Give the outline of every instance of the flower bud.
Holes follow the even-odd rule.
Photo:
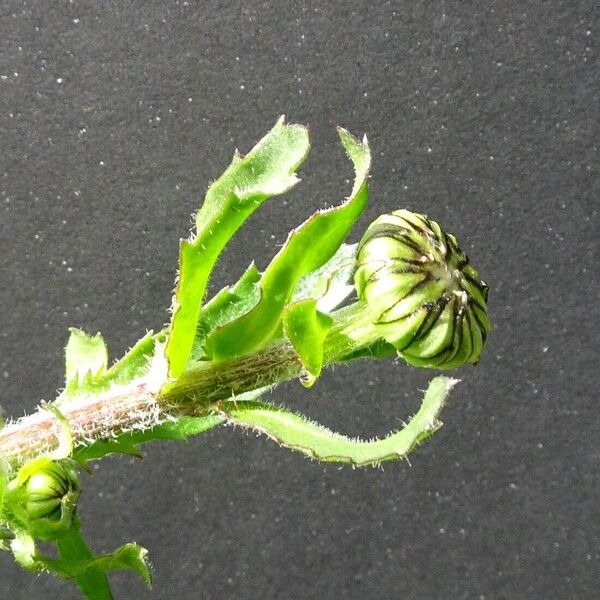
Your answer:
[[[394,346],[401,357],[414,366],[444,369],[451,369],[467,363],[477,363],[491,325],[487,317],[487,287],[481,280],[463,251],[459,248],[455,237],[444,232],[437,223],[407,210],[399,210],[379,217],[370,225],[359,244],[355,281],[358,297],[366,302],[375,315],[375,324],[382,338]]]
[[[18,518],[32,534],[43,539],[53,539],[69,528],[80,493],[80,486],[75,463],[69,459],[52,459],[45,457],[40,457],[23,466],[16,479],[12,493],[19,507],[16,513]]]
[[[24,486],[27,513],[31,519],[45,518],[58,521],[61,517],[63,500],[67,494],[79,493],[79,486],[76,474],[70,465],[64,461],[54,460],[30,476]]]

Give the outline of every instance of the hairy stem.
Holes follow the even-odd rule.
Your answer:
[[[305,369],[290,342],[281,341],[258,352],[222,362],[201,362],[172,383],[166,385],[156,394],[142,379],[129,386],[87,397],[60,407],[69,424],[75,448],[85,446],[99,440],[113,438],[126,431],[144,430],[171,419],[184,415],[193,416],[205,413],[218,402],[229,399],[241,394],[305,375]],[[17,467],[35,456],[52,451],[58,447],[61,425],[53,414],[41,407],[37,412],[9,424],[0,431],[0,457],[12,467]],[[357,347],[374,342],[361,302],[337,311],[336,323],[325,340],[324,349],[325,364],[337,363]]]
[[[85,446],[102,439],[110,439],[126,431],[143,430],[178,416],[202,414],[218,401],[301,375],[303,368],[290,344],[282,343],[257,353],[222,363],[207,362],[185,373],[177,382],[164,386],[160,393],[153,393],[143,381],[124,388],[99,394],[61,407],[61,412],[69,423],[75,447]],[[12,466],[18,466],[33,457],[53,450],[58,446],[61,427],[56,417],[42,407],[35,413],[8,425],[0,431],[0,456]]]

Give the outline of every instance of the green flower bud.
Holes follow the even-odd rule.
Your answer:
[[[42,539],[54,539],[70,527],[80,493],[80,486],[75,463],[69,459],[55,459],[41,457],[31,461],[22,467],[18,474],[8,498],[17,519],[31,534]]]
[[[24,486],[26,509],[30,519],[46,518],[50,520],[58,520],[62,517],[63,500],[68,494],[79,493],[79,486],[77,474],[69,463],[64,461],[52,461],[45,467],[30,476]]]
[[[401,357],[414,366],[444,369],[451,369],[467,363],[477,363],[491,325],[487,316],[487,287],[482,281],[453,236],[445,233],[438,224],[421,215],[403,209],[379,217],[370,225],[360,242],[357,257],[358,268],[355,274],[355,284],[359,298],[365,301],[376,316],[375,324],[382,338],[394,346]]]

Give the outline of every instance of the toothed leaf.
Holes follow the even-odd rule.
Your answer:
[[[112,598],[106,574],[114,570],[131,570],[137,573],[150,588],[152,581],[151,573],[146,559],[147,551],[136,544],[130,543],[123,545],[112,553],[98,556],[94,555],[87,545],[81,534],[79,522],[75,521],[70,530],[61,538],[57,542],[60,558],[55,560],[44,556],[37,559],[44,564],[46,569],[53,571],[62,577],[75,579],[82,592],[89,600],[104,600]]]
[[[66,387],[73,389],[100,376],[106,371],[108,360],[108,355],[106,345],[100,333],[93,336],[88,335],[84,332],[75,328],[70,328],[70,336],[66,348]]]
[[[210,275],[219,255],[229,240],[249,216],[269,197],[286,192],[297,183],[298,179],[294,173],[303,161],[309,149],[308,131],[304,126],[284,124],[283,116],[271,131],[244,157],[236,154],[231,164],[219,179],[212,184],[196,217],[196,232],[192,239],[181,241],[180,252],[179,275],[173,303],[173,313],[166,352],[169,363],[169,375],[176,379],[184,370],[191,353],[205,290]]]
[[[232,423],[251,428],[266,434],[280,445],[303,453],[319,461],[348,463],[357,466],[365,466],[405,457],[419,443],[436,431],[441,425],[437,418],[444,404],[445,398],[457,381],[446,377],[436,377],[430,383],[420,409],[404,428],[381,439],[370,441],[352,439],[333,432],[322,426],[309,421],[304,417],[266,403],[256,402],[228,402],[223,404],[221,409]]]
[[[347,153],[354,165],[356,176],[351,196],[339,206],[317,212],[299,227],[291,232],[284,246],[264,272],[260,282],[261,299],[252,310],[243,316],[218,328],[206,338],[205,349],[208,355],[215,360],[224,360],[258,350],[268,342],[279,328],[285,305],[289,302],[300,279],[324,265],[336,252],[365,207],[368,192],[367,180],[370,161],[370,153],[366,140],[362,144],[341,128],[338,133]]]
[[[146,335],[136,342],[134,346],[117,362],[109,368],[103,380],[104,385],[117,384],[126,384],[136,379],[147,375],[151,361],[155,354],[157,343],[160,339],[160,334],[155,335],[150,330]]]
[[[67,385],[59,397],[53,404],[59,408],[66,403],[82,395],[94,394],[109,389],[114,385],[126,385],[139,378],[148,376],[149,372],[157,347],[156,343],[162,334],[155,335],[150,331],[143,337],[118,361],[108,369],[104,368],[93,376],[87,376],[81,380],[73,378],[67,381]],[[67,347],[67,373],[71,372],[69,365],[73,366],[73,358],[69,358],[69,344],[73,350],[76,344],[80,343],[80,334],[84,334],[78,330],[71,330],[77,332],[75,335],[78,342],[70,343],[73,338],[73,332]],[[107,352],[106,347],[103,342],[104,352]],[[98,335],[99,339],[102,340],[99,333]]]

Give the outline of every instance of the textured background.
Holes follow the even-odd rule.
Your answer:
[[[383,471],[323,466],[237,430],[217,429],[187,444],[152,444],[143,463],[123,458],[106,460],[86,483],[80,508],[96,550],[109,550],[131,538],[149,548],[157,579],[151,593],[128,572],[112,576],[117,598],[374,598],[589,599],[600,584],[599,567],[597,374],[598,360],[598,128],[600,76],[597,47],[600,11],[596,2],[163,2],[74,2],[3,2],[0,6],[0,207],[1,405],[10,416],[32,410],[40,398],[51,399],[62,383],[63,347],[70,324],[105,333],[113,358],[118,356],[146,330],[165,323],[177,260],[177,247],[207,186],[227,165],[236,146],[246,152],[280,115],[311,124],[314,150],[302,169],[303,183],[289,196],[269,202],[255,215],[220,262],[214,286],[230,282],[254,256],[263,267],[291,229],[315,209],[339,201],[348,191],[351,172],[330,125],[337,121],[356,133],[368,132],[374,155],[370,205],[353,238],[379,213],[405,206],[429,214],[456,235],[490,286],[490,314],[495,327],[480,366],[461,370],[463,380],[444,413],[445,427],[406,463],[389,464]],[[308,392],[294,381],[272,397],[349,434],[383,434],[412,412],[430,374],[392,361],[336,369]],[[78,598],[75,588],[49,577],[23,574],[5,554],[0,561],[1,598]]]

